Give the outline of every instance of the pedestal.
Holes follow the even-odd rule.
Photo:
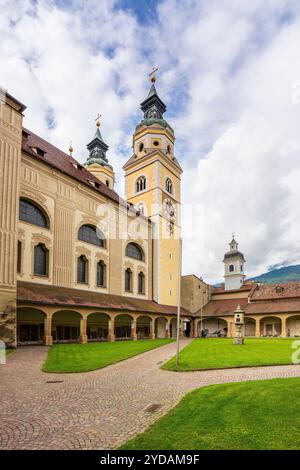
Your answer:
[[[243,345],[244,343],[244,338],[240,337],[235,337],[233,341],[233,344],[236,345]]]

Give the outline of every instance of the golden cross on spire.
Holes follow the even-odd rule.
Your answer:
[[[156,79],[157,79],[156,74],[157,70],[158,72],[158,67],[153,67],[153,69],[151,73],[149,74],[150,80],[153,83],[155,83]]]
[[[101,114],[97,113],[96,120],[95,118],[96,126],[96,127],[100,127],[101,124],[100,119],[102,116]]]

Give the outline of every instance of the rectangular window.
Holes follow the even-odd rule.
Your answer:
[[[132,290],[132,273],[130,269],[127,269],[125,272],[125,291],[127,292],[131,292]]]
[[[145,284],[144,279],[145,277],[143,273],[139,273],[138,278],[138,293],[140,294],[144,294],[145,292]]]
[[[80,283],[87,283],[87,270],[88,262],[86,258],[83,255],[79,257],[77,261],[77,282]]]
[[[101,261],[97,263],[97,286],[101,287],[105,287],[106,267],[104,263],[104,262]]]
[[[48,251],[46,247],[42,244],[40,244],[34,247],[34,274],[40,276],[47,276],[48,274]]]

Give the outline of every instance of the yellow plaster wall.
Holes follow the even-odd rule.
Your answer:
[[[145,253],[145,261],[142,266],[134,265],[134,289],[130,295],[143,298],[151,298],[152,292],[152,258],[151,225],[147,219],[140,217],[136,228],[132,219],[132,214],[128,214],[127,207],[121,207],[113,201],[25,154],[21,154],[20,189],[22,196],[39,204],[49,217],[50,223],[50,230],[19,221],[18,228],[19,239],[22,243],[22,271],[18,276],[19,280],[55,285],[124,295],[124,273],[129,260],[125,256],[125,248],[126,240],[131,237],[130,232],[134,232],[135,241],[142,246]],[[78,229],[84,224],[91,224],[100,227],[107,239],[107,245],[106,249],[77,240]],[[40,242],[44,243],[49,250],[49,276],[43,277],[33,275],[33,260],[34,246]],[[77,259],[82,253],[89,259],[89,275],[87,284],[77,284]],[[99,260],[103,260],[107,267],[106,288],[96,287],[96,265]],[[137,292],[137,274],[142,270],[145,275],[145,295],[140,296]]]
[[[16,102],[8,97],[1,89],[0,92],[0,315],[0,337],[8,346],[16,346],[16,279],[17,245],[18,209],[19,183],[20,150],[21,146],[22,111]]]

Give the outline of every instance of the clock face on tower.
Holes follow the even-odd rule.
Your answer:
[[[170,220],[174,220],[176,216],[176,208],[175,206],[170,199],[166,199],[163,204],[164,215]]]

